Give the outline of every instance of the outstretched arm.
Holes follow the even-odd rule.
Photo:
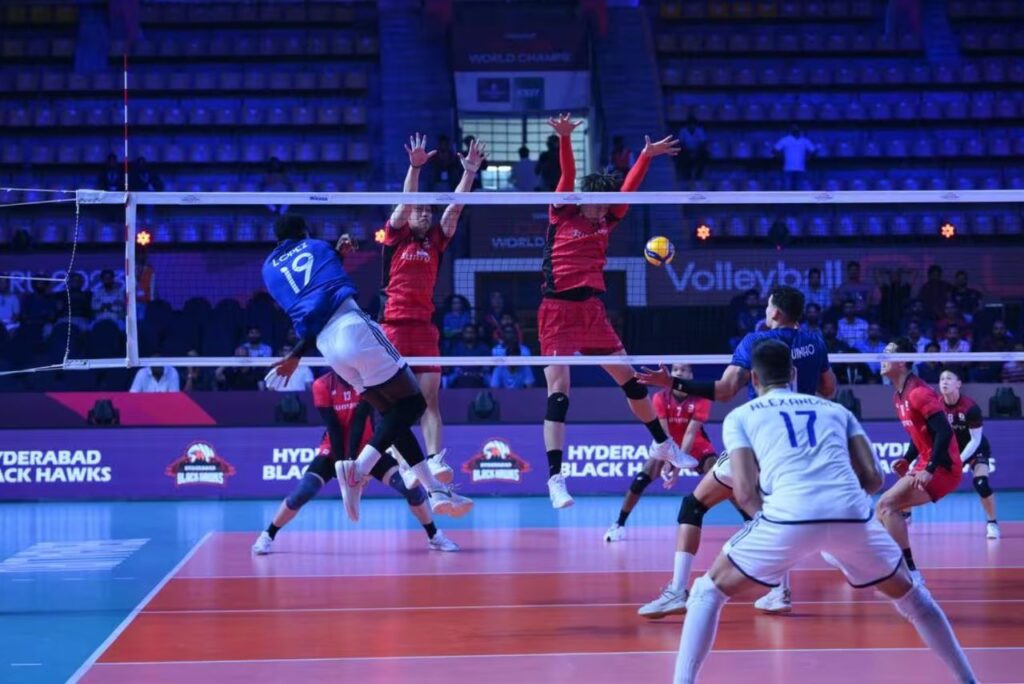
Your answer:
[[[486,145],[473,139],[465,157],[460,153],[459,158],[464,170],[459,183],[455,189],[456,193],[471,192],[477,174],[486,158]],[[451,239],[455,232],[464,205],[458,204],[451,204],[446,208],[441,220],[441,226],[446,239]]]
[[[584,122],[580,120],[572,120],[570,114],[561,114],[558,118],[550,118],[547,123],[555,132],[559,139],[559,148],[560,178],[555,190],[559,192],[571,192],[575,187],[575,163],[571,138],[572,132]],[[560,206],[556,204],[556,208]]]
[[[680,153],[680,144],[679,140],[670,135],[656,142],[652,142],[649,136],[645,136],[645,146],[628,173],[621,187],[621,192],[632,192],[638,189],[644,179],[649,168],[650,160],[655,157],[664,155],[675,156]],[[620,204],[611,206],[609,211],[618,219],[623,218],[628,210],[628,205]]]
[[[409,167],[403,185],[403,192],[410,193],[418,191],[420,169],[436,154],[436,150],[426,151],[426,136],[417,133],[410,137],[409,144],[404,147],[409,157]],[[391,214],[390,225],[396,229],[403,227],[408,221],[410,205],[398,204]]]
[[[730,401],[749,381],[749,371],[736,365],[729,365],[719,381],[710,381],[686,380],[679,378],[675,378],[669,374],[668,369],[662,366],[658,370],[643,368],[634,376],[641,384],[657,386],[669,389],[676,389],[689,395],[698,396],[717,401]]]

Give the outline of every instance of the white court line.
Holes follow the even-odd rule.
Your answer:
[[[74,684],[79,681],[101,656],[124,631],[143,609],[170,580],[193,556],[212,535],[213,531],[208,531],[153,588],[132,610],[124,619],[71,676],[67,681],[67,684]]]
[[[260,664],[310,662],[388,662],[411,660],[438,660],[504,658],[567,657],[638,656],[677,654],[677,650],[653,651],[577,652],[543,653],[505,653],[483,654],[360,657],[293,658],[208,660],[134,661],[99,663],[105,667],[165,665],[175,667],[183,665],[238,664]],[[918,647],[883,647],[881,648],[824,648],[820,649],[808,648],[784,649],[731,649],[713,650],[712,654],[766,654],[775,655],[791,653],[883,652],[931,652],[930,648]],[[962,649],[969,652],[1001,651],[1024,651],[1024,647],[976,647]]]
[[[42,666],[42,663],[10,663],[10,667],[31,667]]]
[[[385,612],[477,610],[548,609],[576,609],[622,607],[635,607],[641,604],[634,602],[610,602],[608,603],[570,603],[475,605],[462,605],[359,607],[261,608],[225,609],[214,608],[204,609],[159,609],[142,611],[146,615],[231,614],[287,613],[362,613]],[[869,599],[860,601],[794,601],[794,606],[879,604],[888,605],[891,601],[883,599]],[[937,599],[940,604],[997,603],[1001,604],[1024,603],[1024,599]],[[754,602],[741,602],[731,601],[725,606],[751,606]]]

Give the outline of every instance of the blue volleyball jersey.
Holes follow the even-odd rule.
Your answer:
[[[356,294],[355,285],[343,267],[340,257],[329,243],[319,240],[307,238],[300,240],[288,240],[281,242],[263,263],[262,274],[266,288],[275,301],[285,310],[300,338],[316,337],[342,303]]]
[[[827,350],[824,340],[820,333],[790,328],[779,328],[745,335],[735,350],[731,364],[749,371],[751,367],[753,351],[758,342],[767,339],[777,339],[788,345],[792,351],[793,364],[796,370],[796,380],[794,390],[800,393],[811,395],[816,394],[820,375],[830,369]],[[751,382],[748,388],[750,399],[757,396]]]

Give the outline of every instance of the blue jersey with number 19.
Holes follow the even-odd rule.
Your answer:
[[[729,365],[734,365],[749,371],[751,367],[753,351],[758,342],[767,339],[777,339],[790,346],[793,363],[796,373],[796,382],[792,389],[801,393],[812,395],[816,394],[821,374],[830,369],[827,348],[820,333],[791,328],[778,328],[746,334],[736,349]],[[748,392],[750,398],[756,397],[756,393],[751,383]]]
[[[265,285],[271,296],[285,311],[290,318],[299,338],[316,337],[340,305],[356,294],[355,285],[343,267],[340,257],[327,242],[307,238],[300,240],[283,240],[267,258],[263,265],[262,274]]]

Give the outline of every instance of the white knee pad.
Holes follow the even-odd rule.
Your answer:
[[[688,609],[691,604],[704,603],[719,606],[724,605],[729,599],[714,583],[706,572],[696,580],[691,588],[687,603]]]
[[[930,611],[935,604],[933,598],[925,585],[921,584],[915,584],[911,590],[901,598],[893,600],[894,605],[901,615],[912,622],[918,619]]]

